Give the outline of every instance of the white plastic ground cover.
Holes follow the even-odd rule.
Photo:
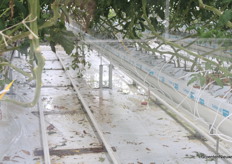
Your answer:
[[[135,50],[129,50],[131,53],[127,53],[129,48],[126,48],[122,45],[117,44],[112,46],[106,43],[96,42],[90,43],[93,47],[102,53],[110,60],[114,60],[121,64],[125,68],[136,74],[140,78],[144,79],[144,82],[148,82],[151,86],[155,86],[159,91],[167,96],[169,103],[178,109],[182,108],[186,109],[192,113],[196,118],[202,121],[210,127],[212,127],[216,133],[217,136],[225,140],[232,142],[232,132],[228,127],[232,127],[232,123],[230,119],[231,111],[231,104],[222,98],[214,97],[209,93],[204,90],[195,89],[191,86],[187,86],[187,84],[190,74],[189,75],[182,69],[175,69],[174,66],[168,67],[171,68],[175,75],[169,75],[167,69],[168,63],[163,62],[163,60],[154,60],[150,59],[147,63],[145,59],[149,59],[147,54],[142,53]],[[86,33],[87,40],[95,40],[95,38],[87,34]],[[71,25],[69,26],[76,31],[82,32],[79,29]],[[152,61],[155,67],[148,63]],[[228,96],[227,92],[231,92],[226,90],[225,96]],[[167,70],[165,71],[164,66]]]
[[[40,131],[39,130],[39,121],[37,117],[32,114],[31,115],[30,109],[23,108],[19,106],[11,104],[5,102],[1,102],[1,109],[5,110],[4,115],[4,120],[0,120],[0,164],[4,164],[25,163],[26,160],[27,162],[26,163],[35,163],[37,159],[33,156],[33,151],[37,148],[41,148],[40,136],[38,135]]]
[[[0,107],[2,111],[2,119],[0,119],[0,164],[29,163],[35,163],[41,160],[33,155],[33,151],[37,148],[42,149],[40,134],[39,118],[30,112],[35,109],[31,108],[25,108],[11,103],[5,102],[0,102],[1,106]],[[33,95],[33,90],[30,86],[30,84],[26,84],[26,80],[23,76],[19,74],[12,70],[12,79],[16,80],[11,88],[13,90],[4,96],[17,100],[22,101],[31,101]],[[18,58],[14,58],[12,63],[26,70],[28,69],[27,65],[23,62],[21,62],[25,60]]]
[[[13,111],[9,111],[9,104],[5,102],[1,102],[0,106],[1,110],[0,127],[1,131],[0,136],[1,149],[0,150],[0,159],[4,159],[3,158],[8,150],[9,150],[9,146],[10,148],[18,139],[19,136],[20,138],[21,128],[18,124],[17,126],[17,121],[13,118],[15,117],[14,113],[11,112]]]

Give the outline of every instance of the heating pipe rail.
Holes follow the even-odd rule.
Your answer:
[[[72,85],[76,93],[84,108],[84,109],[88,115],[93,125],[97,132],[105,147],[107,152],[108,152],[109,156],[114,164],[120,164],[118,157],[116,157],[116,155],[113,151],[111,147],[108,143],[101,129],[93,115],[88,105],[84,99],[78,88],[75,84],[73,79],[72,79],[70,74],[66,68],[60,57],[56,54],[57,57],[65,71],[66,74],[71,82]]]

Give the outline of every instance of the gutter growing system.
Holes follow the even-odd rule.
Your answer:
[[[89,35],[85,34],[86,39],[94,41],[86,42],[91,45],[93,49],[97,50],[111,62],[118,67],[137,83],[143,87],[151,91],[152,96],[154,97],[171,110],[183,120],[195,129],[206,138],[211,141],[217,146],[217,141],[213,138],[211,133],[213,128],[215,131],[214,135],[226,141],[232,142],[232,131],[227,127],[232,127],[232,121],[230,118],[232,105],[228,102],[221,102],[222,99],[216,98],[209,93],[189,86],[187,86],[188,75],[182,68],[175,68],[173,64],[166,63],[163,59],[155,59],[154,56],[142,53],[133,49],[129,48],[126,51],[125,48],[119,44],[110,45],[106,43],[95,42],[96,38]],[[75,33],[83,33],[80,30],[72,25],[67,26]],[[227,154],[229,154],[228,150],[222,147],[219,148]]]

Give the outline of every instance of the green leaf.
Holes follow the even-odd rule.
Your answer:
[[[223,83],[220,78],[218,78],[214,76],[212,76],[213,80],[215,80],[216,84],[222,87],[223,87]]]
[[[192,79],[188,81],[187,85],[189,85],[198,80],[197,76],[195,74],[195,77],[194,75]]]
[[[5,28],[4,23],[2,19],[0,19],[0,30],[3,30]]]
[[[222,0],[223,3],[231,3],[232,1],[232,0]]]
[[[219,26],[223,26],[229,21],[232,19],[232,10],[226,10],[219,18],[218,26],[219,24]]]
[[[22,13],[23,17],[26,17],[28,15],[28,11],[25,7],[25,6],[22,1],[14,0],[14,2],[16,10],[20,11]]]
[[[211,70],[212,68],[212,67],[211,63],[207,62],[205,64],[205,69],[207,70]]]
[[[99,162],[104,162],[105,160],[105,158],[101,157],[99,157]]]
[[[28,49],[30,46],[30,44],[29,39],[25,39],[23,43],[20,45],[18,50],[21,54],[25,54],[27,57],[28,53]]]
[[[122,27],[125,29],[127,29],[129,26],[130,22],[128,22]]]
[[[209,38],[213,37],[213,35],[212,31],[208,31],[201,33],[201,37],[204,38]]]
[[[0,82],[0,87],[4,87],[5,85],[10,83],[12,80],[7,77],[5,75],[1,77]]]
[[[0,80],[0,87],[2,90],[5,84],[5,81],[4,80]]]
[[[73,32],[65,30],[66,29],[59,30],[61,29],[54,29],[56,30],[52,31],[50,38],[52,42],[60,44],[64,49],[67,54],[71,54],[74,48],[75,36],[73,33]]]
[[[151,24],[156,28],[158,27],[158,22],[156,18],[152,17],[149,19],[151,20]]]
[[[55,42],[51,41],[50,41],[50,45],[51,49],[55,54],[56,52],[55,44],[56,46]]]
[[[157,13],[162,20],[166,19],[165,18],[165,15],[163,10],[158,10]]]
[[[205,85],[206,81],[206,78],[203,76],[199,76],[200,84],[201,87]]]
[[[143,22],[139,22],[142,32],[146,31],[145,30],[145,28]]]
[[[137,37],[135,38],[139,39],[139,37],[136,32],[137,31],[135,27],[132,29],[133,37]]]
[[[5,78],[5,83],[8,84],[13,80],[9,79],[6,75]]]

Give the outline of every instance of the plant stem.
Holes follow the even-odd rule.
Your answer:
[[[16,71],[27,77],[31,79],[32,77],[32,75],[26,72],[25,72],[19,68],[15,66],[14,65],[7,62],[4,62],[0,63],[1,66],[8,66],[12,68]]]
[[[203,0],[198,0],[200,8],[207,9],[205,10],[211,11],[217,15],[218,16],[220,16],[224,13],[222,12],[218,9],[214,7],[207,5],[203,3]],[[232,28],[232,22],[230,21],[229,20],[226,24],[227,27]]]

